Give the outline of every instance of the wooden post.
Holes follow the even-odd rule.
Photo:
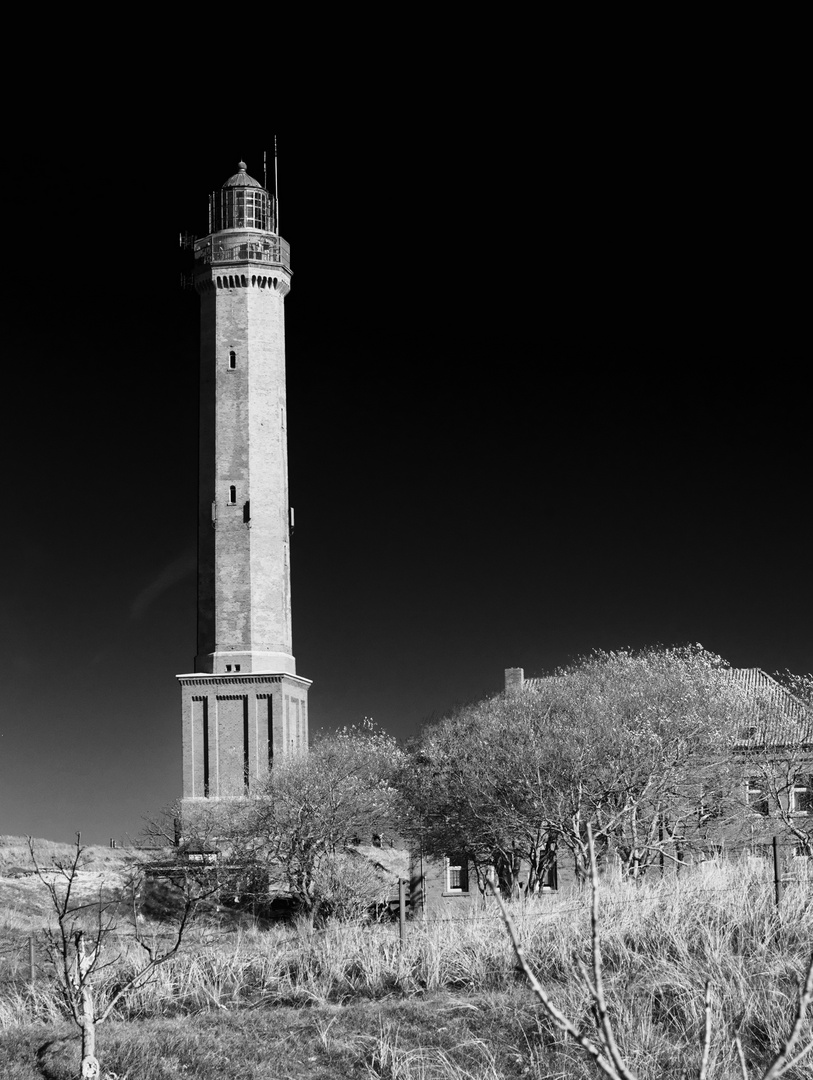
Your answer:
[[[406,889],[407,879],[399,878],[399,917],[400,939],[401,948],[405,948],[406,938]]]
[[[783,891],[783,886],[781,869],[779,859],[779,855],[777,838],[774,834],[772,842],[774,869],[774,875],[775,897],[777,909],[780,907]]]
[[[34,935],[29,935],[29,956],[30,982],[33,989],[36,977],[35,958]]]

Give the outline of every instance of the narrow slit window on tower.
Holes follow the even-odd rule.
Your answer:
[[[273,743],[273,701],[270,695],[267,699],[266,735],[267,745],[267,763],[269,772],[272,769],[274,752]]]
[[[202,703],[202,743],[203,791],[204,797],[210,797],[210,772],[209,749],[208,710],[208,702],[205,698]]]
[[[229,370],[236,370],[236,359],[237,361],[236,352],[232,349],[229,353],[228,366]]]
[[[246,698],[243,702],[243,779],[245,792],[248,793],[250,785],[250,743],[249,726],[248,703]]]
[[[228,502],[231,506],[236,504],[236,486],[232,484],[229,488]]]

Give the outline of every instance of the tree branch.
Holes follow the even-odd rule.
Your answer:
[[[545,1013],[557,1028],[578,1043],[593,1060],[602,1073],[611,1080],[636,1080],[631,1074],[627,1073],[626,1078],[619,1074],[597,1045],[562,1013],[552,1001],[528,965],[514,925],[498,891],[497,891],[490,879],[487,884],[498,905],[517,959]]]
[[[601,1030],[608,1053],[619,1075],[625,1080],[634,1080],[633,1074],[628,1070],[622,1058],[616,1042],[607,1010],[604,992],[601,959],[599,924],[599,908],[598,903],[599,881],[591,826],[588,822],[587,829],[591,879],[591,948],[594,989],[593,997],[599,1020]]]

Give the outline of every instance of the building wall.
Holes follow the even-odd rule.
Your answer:
[[[198,273],[196,281],[201,297],[201,319],[198,636],[195,670],[221,673],[239,663],[241,671],[296,671],[292,653],[284,318],[284,298],[291,280],[282,268],[273,268],[274,277],[256,271],[267,269],[249,264],[215,265]]]
[[[492,901],[480,891],[473,866],[468,866],[467,887],[463,892],[449,888],[448,873],[448,859],[424,855],[419,851],[413,851],[410,866],[410,901],[413,913],[430,919],[463,917],[481,910]],[[577,887],[574,865],[566,853],[561,853],[557,858],[554,888],[543,890],[539,895],[568,893]],[[524,896],[524,886],[527,879],[527,864],[523,864],[519,872],[520,893]]]
[[[216,676],[196,673],[179,677],[182,689],[183,800],[202,800],[243,796],[261,787],[275,758],[287,753],[304,751],[308,744],[307,691],[310,685],[309,680],[283,674],[276,675]]]

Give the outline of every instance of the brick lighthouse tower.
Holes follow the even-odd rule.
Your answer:
[[[201,304],[198,553],[198,631],[194,673],[178,675],[182,693],[183,727],[183,800],[189,809],[200,800],[243,796],[257,789],[277,756],[308,747],[307,695],[310,681],[297,675],[292,648],[290,572],[290,511],[288,495],[284,320],[283,303],[291,284],[289,245],[278,235],[276,199],[239,162],[239,171],[210,197],[209,234],[195,243],[195,285]]]

